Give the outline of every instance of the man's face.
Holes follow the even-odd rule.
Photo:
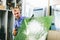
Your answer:
[[[19,19],[21,14],[20,15],[20,11],[19,8],[15,8],[13,11],[13,13],[16,19]]]

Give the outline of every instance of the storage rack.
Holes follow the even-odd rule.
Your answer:
[[[4,33],[5,35],[4,36],[5,36],[5,39],[4,40],[13,40],[12,32],[11,32],[13,30],[13,26],[14,26],[14,17],[12,13],[12,11],[11,8],[16,7],[17,6],[17,3],[19,4],[19,6],[21,6],[19,3],[21,0],[18,0],[18,1],[17,0],[0,0],[0,1],[2,1],[2,4],[0,5],[1,6],[0,8],[0,30],[2,26],[4,27]],[[4,8],[2,10],[1,7],[3,7],[4,6]],[[2,40],[1,38],[0,39]],[[17,1],[17,2],[16,1]],[[19,2],[18,2],[19,1]],[[2,6],[1,5],[2,5]]]

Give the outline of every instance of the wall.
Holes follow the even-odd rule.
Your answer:
[[[23,11],[22,9],[23,14],[21,15],[29,17],[28,16],[30,17],[32,15],[34,7],[35,8],[42,8],[46,7],[48,9],[47,6],[48,8],[48,0],[23,0],[22,7]],[[47,11],[48,11],[49,10],[47,10]]]
[[[6,9],[6,0],[2,0],[3,1],[3,5],[5,6]]]
[[[59,5],[60,4],[60,0],[50,0],[50,5]]]

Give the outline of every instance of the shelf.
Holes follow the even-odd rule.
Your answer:
[[[18,0],[18,1],[17,0],[2,0],[2,5],[0,5],[0,29],[1,27],[4,26],[4,30],[5,30],[5,40],[12,40],[13,39],[12,35],[9,34],[9,32],[10,30],[13,30],[13,26],[14,26],[14,17],[12,13],[11,7],[13,8],[13,7],[16,7],[17,6],[17,3],[18,1],[20,2],[21,0]],[[17,1],[17,2],[16,1]],[[9,4],[8,4],[9,3]],[[12,38],[11,37],[12,37]],[[2,39],[1,39],[2,40]]]
[[[0,10],[0,12],[3,11],[7,11],[5,10]]]

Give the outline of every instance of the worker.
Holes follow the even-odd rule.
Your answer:
[[[16,8],[13,8],[12,12],[15,17],[15,22],[13,30],[13,35],[16,36],[17,34],[18,27],[19,29],[21,25],[23,20],[24,20],[24,17],[22,17],[21,12],[19,7],[14,7]]]

